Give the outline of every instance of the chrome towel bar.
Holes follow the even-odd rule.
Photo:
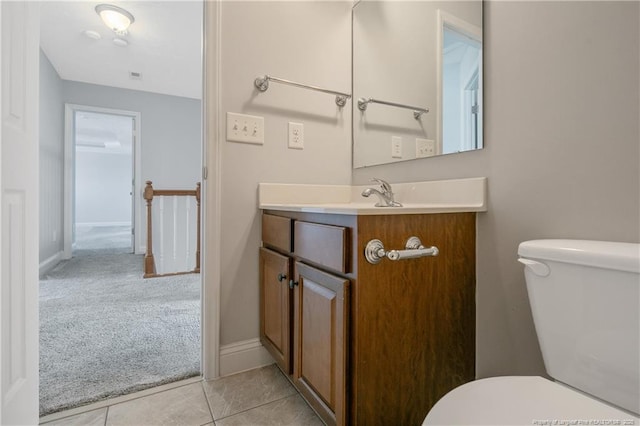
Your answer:
[[[439,250],[436,246],[426,247],[424,246],[418,237],[412,236],[407,241],[404,250],[392,250],[388,251],[384,249],[383,243],[377,239],[370,240],[365,247],[365,257],[368,262],[372,264],[378,264],[384,257],[394,261],[398,260],[419,258],[421,257],[436,256],[439,254]]]
[[[421,115],[429,112],[429,108],[425,108],[396,103],[387,101],[379,100],[371,98],[359,98],[357,102],[358,107],[361,111],[365,111],[369,103],[375,103],[395,107],[408,109],[412,109],[414,117],[416,120],[420,119]]]
[[[266,75],[265,76],[256,78],[253,83],[259,91],[264,92],[269,88],[269,83],[270,81],[293,86],[317,91],[334,95],[336,96],[335,102],[339,107],[343,107],[351,96],[350,94],[339,92],[310,85],[295,82]]]

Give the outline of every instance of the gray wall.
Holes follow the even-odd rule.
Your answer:
[[[76,153],[75,194],[75,225],[87,224],[93,226],[101,224],[108,226],[119,224],[131,224],[132,214],[131,198],[129,194],[131,190],[132,172],[132,158],[130,153],[122,152],[123,153],[87,149],[81,150],[77,148]]]
[[[63,195],[64,125],[64,104],[67,103],[140,112],[141,117],[140,130],[142,145],[142,188],[145,180],[152,180],[156,189],[195,189],[195,183],[201,180],[201,100],[61,80],[44,53],[41,52],[40,137],[40,215],[40,263],[63,251]],[[142,242],[146,237],[146,218],[142,211]],[[144,206],[141,192],[136,201]]]
[[[477,377],[511,374],[543,374],[544,369],[531,316],[522,269],[516,261],[519,241],[541,238],[573,238],[640,242],[640,210],[639,52],[640,4],[635,2],[495,2],[485,4],[485,150],[358,170],[353,173],[353,183],[362,184],[374,175],[397,182],[480,176],[488,176],[489,211],[478,215],[477,261]]]
[[[106,108],[119,109],[140,112],[141,116],[142,164],[142,180],[153,180],[154,187],[161,189],[175,188],[186,189],[195,188],[195,183],[201,180],[201,100],[76,82],[64,80],[64,102]]]
[[[41,263],[63,250],[63,240],[62,236],[63,218],[62,202],[63,196],[64,125],[63,82],[44,53],[40,50],[40,92],[39,96],[40,108],[40,162],[39,166],[40,174],[39,178],[40,186],[40,225],[39,259]]]
[[[346,92],[350,91],[351,61],[350,54],[351,2],[222,2],[220,123],[224,125],[227,111],[262,116],[265,120],[265,144],[259,146],[222,141],[222,211],[221,300],[220,341],[221,345],[258,338],[259,334],[258,248],[261,243],[259,213],[257,206],[257,186],[260,182],[349,184],[351,179],[351,147],[350,140],[351,118],[350,104],[341,109],[336,106],[333,96],[274,83],[262,94],[253,87],[255,77],[265,74]],[[304,123],[304,151],[287,149],[287,126],[289,121]]]

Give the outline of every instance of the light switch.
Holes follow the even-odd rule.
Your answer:
[[[228,141],[240,142],[260,145],[264,144],[264,118],[262,117],[227,112],[227,125],[226,127],[227,133],[226,137]]]
[[[435,141],[433,140],[417,138],[416,141],[416,158],[423,158],[433,156],[435,155]]]

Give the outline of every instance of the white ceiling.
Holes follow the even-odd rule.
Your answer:
[[[190,0],[173,1],[54,1],[42,3],[41,16],[41,47],[62,79],[172,95],[200,99],[202,90],[202,36],[203,2]],[[113,44],[116,34],[105,26],[95,11],[95,6],[100,3],[114,4],[129,11],[136,18],[124,39],[130,43],[125,48]],[[90,39],[83,34],[87,30],[96,31],[103,37],[98,40]],[[143,74],[140,80],[130,79],[130,71]]]
[[[132,155],[133,127],[133,122],[132,117],[113,114],[108,114],[86,111],[78,111],[75,115],[75,138],[76,150],[84,152],[96,152],[103,153]]]

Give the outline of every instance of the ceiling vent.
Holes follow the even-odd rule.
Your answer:
[[[130,79],[135,80],[140,80],[142,79],[142,75],[140,72],[136,72],[130,71]]]

